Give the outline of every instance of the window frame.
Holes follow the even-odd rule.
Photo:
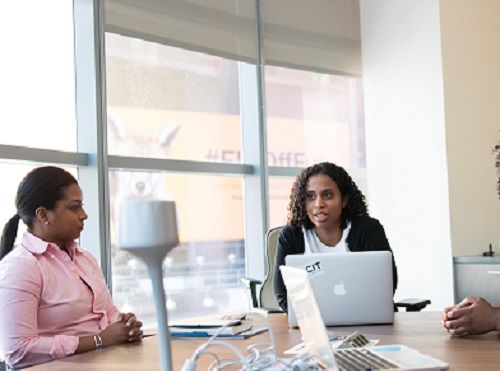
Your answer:
[[[85,233],[81,236],[81,242],[98,260],[111,290],[111,252],[108,174],[110,170],[141,170],[167,172],[196,173],[208,175],[241,176],[243,180],[245,233],[246,269],[248,276],[263,279],[265,272],[264,236],[269,227],[268,177],[294,177],[303,169],[294,167],[269,167],[267,163],[267,143],[265,101],[263,29],[262,5],[260,0],[255,0],[257,24],[258,52],[257,65],[239,61],[240,97],[242,136],[242,164],[217,163],[181,160],[159,159],[113,156],[107,153],[105,45],[103,15],[103,0],[73,0],[75,55],[77,152],[69,152],[4,145],[0,145],[0,159],[11,161],[25,161],[35,164],[39,163],[72,166],[78,169],[79,182],[84,192],[86,209],[91,218],[87,221]]]

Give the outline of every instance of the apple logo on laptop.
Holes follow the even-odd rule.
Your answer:
[[[346,294],[345,284],[344,285],[343,281],[342,281],[334,285],[334,294],[338,296],[342,296]]]

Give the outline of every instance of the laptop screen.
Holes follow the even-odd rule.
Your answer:
[[[292,306],[305,344],[311,357],[318,358],[329,368],[337,367],[329,341],[325,326],[322,318],[313,292],[308,279],[306,271],[301,269],[285,266],[280,266],[280,270],[286,287],[288,292],[290,302]]]

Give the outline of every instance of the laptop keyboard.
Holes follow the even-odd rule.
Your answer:
[[[401,368],[401,366],[365,348],[355,348],[353,349],[341,349],[335,350],[335,359],[341,371],[352,371],[369,370],[371,371],[376,370],[399,369]]]
[[[343,341],[339,348],[349,348],[347,349],[354,348],[359,348],[364,346],[369,343],[369,340],[363,335],[357,331],[343,340]]]

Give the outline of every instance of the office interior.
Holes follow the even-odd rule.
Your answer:
[[[382,222],[397,261],[400,283],[394,299],[415,297],[431,299],[430,310],[441,310],[454,302],[453,257],[481,256],[491,243],[495,253],[500,256],[500,212],[493,149],[500,139],[499,73],[500,52],[498,48],[500,3],[493,0],[371,0],[301,1],[179,1],[75,0],[64,5],[57,1],[30,2],[34,13],[53,15],[62,8],[65,22],[49,30],[44,43],[16,42],[16,32],[2,32],[10,51],[5,65],[13,82],[2,87],[7,113],[1,127],[0,166],[8,176],[2,194],[2,219],[6,222],[15,211],[13,201],[17,185],[27,170],[42,163],[63,166],[76,173],[83,189],[89,218],[80,243],[98,258],[120,307],[137,310],[137,291],[150,294],[144,269],[141,278],[129,277],[138,263],[129,259],[120,267],[116,262],[127,257],[118,249],[111,249],[115,241],[113,221],[116,176],[145,173],[168,174],[168,181],[180,184],[167,195],[179,205],[182,253],[188,257],[194,251],[222,251],[231,268],[209,270],[209,256],[194,255],[188,261],[199,266],[191,281],[166,278],[166,289],[182,293],[168,308],[173,313],[192,297],[181,295],[200,282],[214,292],[231,280],[225,297],[207,294],[197,307],[214,311],[226,308],[245,310],[244,289],[238,278],[242,275],[264,279],[264,236],[269,228],[286,221],[286,206],[290,184],[306,162],[300,153],[313,153],[310,157],[339,163],[349,171],[367,196],[370,214]],[[315,120],[299,119],[302,126],[286,126],[287,110],[297,110],[293,95],[283,95],[284,104],[269,102],[276,94],[268,84],[281,73],[293,80],[295,73],[310,73],[327,86],[329,78],[340,76],[359,89],[350,90],[350,117],[364,129],[343,137],[340,129],[323,133]],[[228,67],[232,72],[224,77],[237,80],[221,97],[210,92],[210,81],[190,99],[201,102],[197,112],[180,112],[151,87],[148,98],[135,93],[145,87],[115,64],[126,47],[130,50],[128,69],[150,54],[162,64],[188,73],[184,51],[209,56],[196,68],[207,76]],[[135,153],[120,152],[111,141],[124,133],[111,126],[129,119],[137,132],[160,129],[165,121],[174,125],[182,119],[177,141],[187,147],[173,155],[142,153],[148,142]],[[342,141],[321,152],[328,145],[331,133],[350,140],[350,148],[363,148],[364,160],[342,157]],[[50,58],[49,48],[66,50],[72,68],[37,69],[37,63],[58,64]],[[38,103],[50,85],[62,86],[60,80],[74,84],[43,108]],[[217,99],[225,100],[235,111],[223,113],[231,119],[197,114],[212,110]],[[193,150],[211,140],[227,152],[214,158]],[[179,59],[163,62],[158,50],[166,44]],[[287,139],[297,127],[309,137],[286,145]],[[21,5],[12,5],[12,11],[2,14],[16,19],[26,11]],[[200,132],[199,119],[205,120],[219,133]],[[237,211],[224,201],[228,191],[239,202]],[[61,35],[67,44],[50,45],[50,35]],[[328,101],[305,107],[312,111],[328,108]],[[187,91],[189,87],[172,84],[161,89]],[[175,259],[166,262],[165,276],[178,264]],[[212,231],[220,229],[229,236],[224,243]],[[270,145],[285,145],[271,158]],[[274,111],[285,114],[271,127]],[[270,197],[272,187],[279,189],[274,202]],[[21,50],[31,58],[15,59]],[[68,119],[59,129],[53,121]],[[150,73],[163,84],[159,73]],[[217,277],[221,269],[229,276]],[[362,99],[356,96],[361,85]],[[364,106],[359,118],[359,104]]]

